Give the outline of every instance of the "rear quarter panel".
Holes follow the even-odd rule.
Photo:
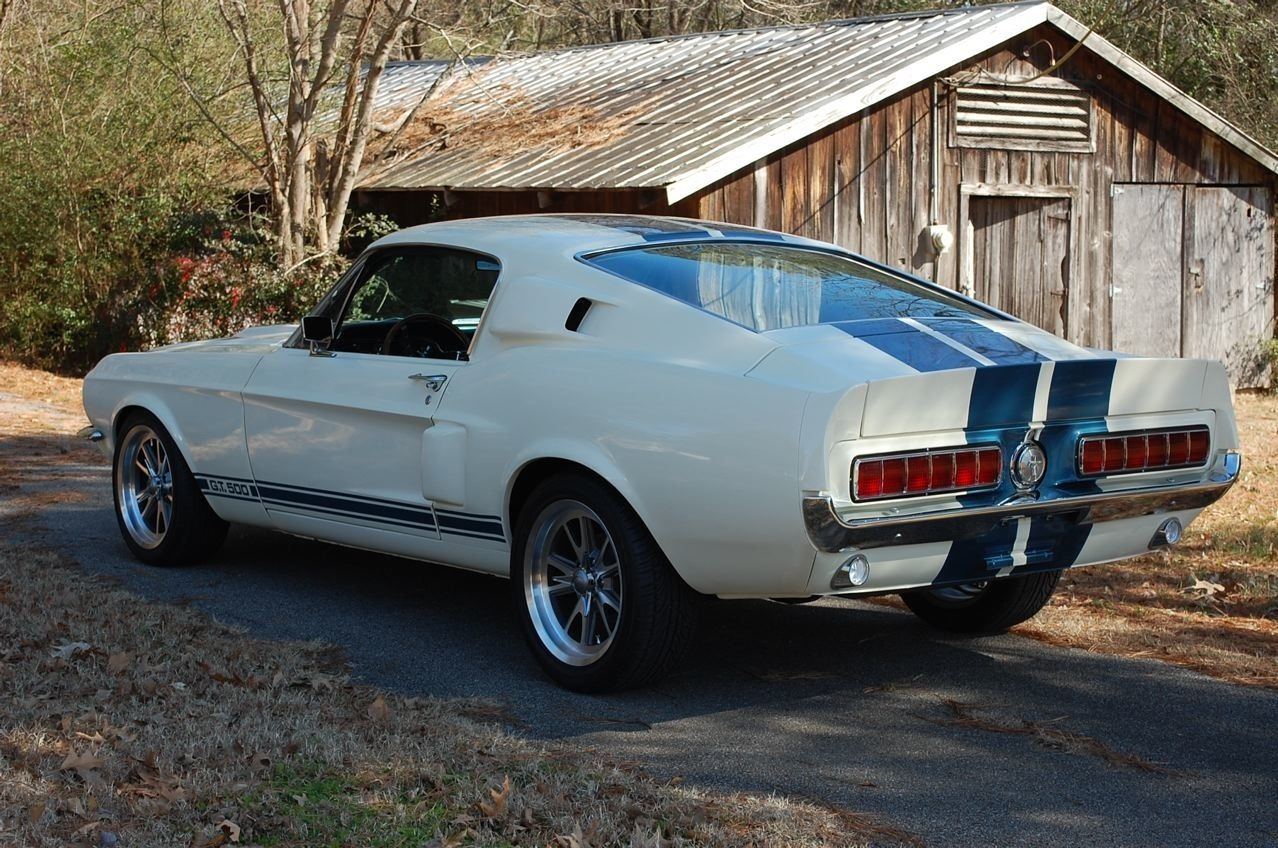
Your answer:
[[[785,593],[806,585],[814,554],[803,533],[798,482],[799,438],[806,393],[784,387],[764,385],[742,376],[671,362],[656,362],[625,354],[529,347],[499,355],[489,368],[474,370],[475,379],[454,382],[446,398],[446,413],[468,432],[467,491],[484,492],[496,480],[507,480],[506,499],[521,469],[538,459],[563,459],[586,466],[610,483],[638,514],[681,576],[696,590],[720,595]],[[545,380],[527,379],[528,374],[545,374]]]

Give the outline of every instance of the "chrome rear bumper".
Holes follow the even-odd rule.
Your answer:
[[[911,515],[878,517],[847,521],[839,517],[830,498],[810,496],[803,499],[804,520],[809,537],[818,550],[829,553],[855,549],[967,539],[985,535],[1006,522],[1022,518],[1054,515],[1069,516],[1079,524],[1095,523],[1167,512],[1200,509],[1213,503],[1226,493],[1236,480],[1240,471],[1241,456],[1230,450],[1213,467],[1207,481],[1186,486],[1133,489],[1042,501],[1031,501]]]

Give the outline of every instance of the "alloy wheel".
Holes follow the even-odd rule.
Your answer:
[[[606,653],[617,633],[622,614],[623,594],[622,577],[617,548],[607,528],[597,514],[583,503],[572,500],[562,500],[549,504],[536,519],[525,553],[524,593],[531,620],[541,642],[557,659],[569,665],[584,666],[595,662]]]

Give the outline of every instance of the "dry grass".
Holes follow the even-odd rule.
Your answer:
[[[537,746],[473,719],[486,705],[391,696],[349,682],[341,656],[327,646],[256,641],[181,607],[147,602],[89,577],[48,551],[0,542],[0,697],[7,706],[0,723],[0,844],[31,846],[100,843],[104,831],[128,846],[216,845],[233,833],[244,844],[399,846],[435,844],[590,845],[832,845],[895,840],[896,833],[858,815],[805,802],[747,795],[717,795],[659,783],[581,752]]]
[[[918,844],[916,839],[859,814],[804,799],[697,791],[676,781],[661,784],[630,766],[609,763],[590,751],[532,744],[497,725],[508,718],[492,703],[400,697],[351,683],[343,657],[328,645],[261,641],[212,621],[187,607],[149,602],[90,576],[56,553],[0,538],[0,704],[0,848],[73,845],[172,846],[348,846],[542,845],[581,848],[590,846]],[[66,441],[81,424],[76,382],[0,364],[0,410],[23,409],[22,415],[0,414],[0,479],[10,481],[0,492],[8,532],[40,503],[21,483],[58,472],[57,459],[83,462],[96,454]]]
[[[1049,607],[1016,631],[1047,642],[1118,655],[1154,658],[1200,671],[1234,682],[1278,688],[1278,484],[1278,396],[1243,393],[1235,398],[1244,458],[1242,478],[1224,498],[1207,510],[1189,530],[1179,547],[1124,562],[1067,572]]]

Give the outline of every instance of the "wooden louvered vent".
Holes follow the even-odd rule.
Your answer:
[[[1065,81],[1046,77],[1027,84],[975,83],[957,87],[954,93],[951,128],[951,141],[954,146],[1075,152],[1094,152],[1092,99],[1086,91]]]

